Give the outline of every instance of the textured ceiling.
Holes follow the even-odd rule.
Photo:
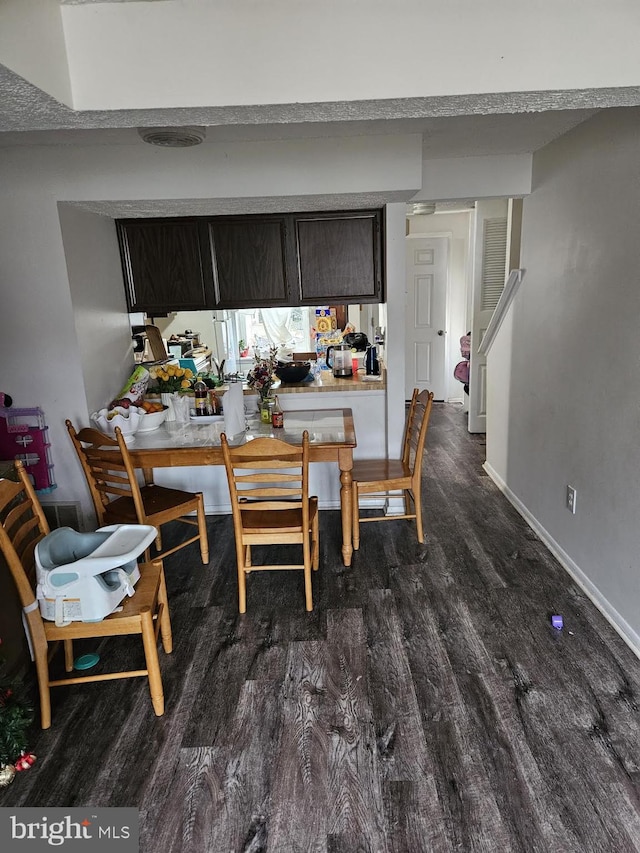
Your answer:
[[[0,64],[0,147],[43,145],[145,145],[137,133],[137,127],[198,125],[206,127],[205,145],[229,142],[417,133],[422,135],[424,159],[431,159],[532,153],[604,108],[640,105],[640,88],[559,92],[519,92],[469,96],[374,101],[189,108],[153,110],[73,111]],[[378,196],[250,199],[174,200],[107,202],[97,201],[81,205],[86,209],[112,216],[175,215],[317,209],[324,207],[375,206],[389,202],[408,200],[406,195]]]
[[[59,102],[0,64],[0,145],[46,144],[144,144],[136,136],[134,128],[187,125],[206,126],[209,142],[396,133],[420,133],[424,135],[425,156],[432,158],[532,152],[592,115],[596,109],[614,106],[634,106],[640,103],[640,89],[626,89],[560,92],[499,93],[486,95],[375,101],[190,108],[148,110],[75,111]]]

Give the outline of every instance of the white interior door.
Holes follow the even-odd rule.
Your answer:
[[[446,320],[448,277],[449,239],[444,237],[407,236],[406,241],[406,258],[407,288],[405,304],[406,308],[405,375],[405,398],[410,399],[414,388],[433,390],[435,400],[444,400],[446,393]]]

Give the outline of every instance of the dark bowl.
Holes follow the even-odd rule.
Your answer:
[[[282,382],[289,383],[294,383],[303,381],[309,375],[311,364],[307,361],[291,361],[284,363],[280,362],[274,371],[276,375]]]

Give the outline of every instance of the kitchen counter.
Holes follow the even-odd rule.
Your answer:
[[[380,378],[376,379],[366,376],[363,370],[351,377],[341,378],[334,377],[331,370],[322,370],[319,375],[311,381],[305,381],[301,383],[276,383],[273,387],[274,392],[281,394],[288,393],[299,394],[311,391],[320,392],[352,392],[386,390],[386,374],[384,368]]]
[[[367,378],[363,370],[351,377],[336,378],[330,370],[323,370],[316,378],[298,383],[284,383],[277,380],[271,387],[272,393],[283,394],[306,394],[310,392],[321,393],[345,393],[380,391],[386,390],[386,372],[384,368],[380,379]],[[244,395],[256,395],[257,391],[243,383]],[[215,390],[223,395],[228,386],[223,385]]]

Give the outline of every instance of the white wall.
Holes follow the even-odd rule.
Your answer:
[[[405,360],[404,349],[405,327],[405,297],[406,283],[405,260],[406,218],[406,204],[389,204],[386,209],[385,225],[386,239],[385,261],[386,265],[386,301],[387,327],[385,353],[387,372],[387,427],[388,453],[391,457],[398,458],[401,452],[401,445],[405,419]]]
[[[531,190],[532,154],[522,154],[425,160],[423,166],[423,182],[421,191],[413,197],[411,201],[451,199],[480,199],[488,197],[515,197],[527,195]]]
[[[63,103],[70,105],[72,100],[64,32],[59,4],[50,0],[1,0],[0,5],[0,61],[15,72]]]
[[[92,413],[114,398],[132,371],[133,347],[124,289],[113,285],[121,280],[121,263],[113,220],[77,209],[62,203],[59,208],[61,233],[64,247],[78,346],[78,356],[85,380],[86,408]],[[69,416],[84,415],[84,406],[79,405]]]
[[[323,0],[322,4],[294,0],[271,0],[267,5],[250,0],[183,0],[159,3],[110,3],[63,6],[63,16],[76,109],[89,109],[293,103],[546,90],[637,85],[639,64],[637,45],[640,10],[635,0],[583,0],[577,8],[575,0],[556,0],[552,3],[530,3],[525,0],[453,0],[445,5],[412,0],[390,3],[383,0]]]
[[[509,394],[491,414],[492,435],[487,447],[489,470],[504,484],[508,494],[632,644],[640,650],[640,590],[638,586],[638,519],[640,515],[640,488],[636,474],[640,467],[640,410],[638,337],[640,245],[636,224],[640,219],[640,124],[637,111],[612,111],[599,115],[538,152],[534,158],[534,192],[524,201],[522,266],[526,271],[508,322],[503,325],[491,355],[491,372],[500,356],[512,356]],[[577,488],[576,515],[572,515],[565,507],[566,484]]]

